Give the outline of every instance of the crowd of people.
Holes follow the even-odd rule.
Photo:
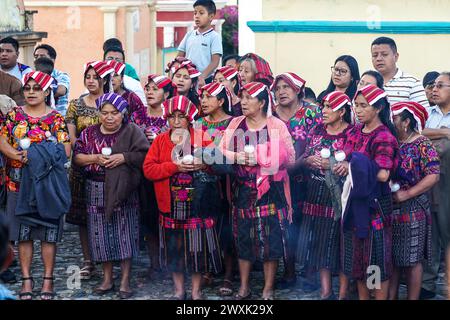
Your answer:
[[[212,284],[213,277],[223,277],[217,293],[240,300],[254,298],[250,282],[252,268],[264,273],[262,300],[276,299],[276,289],[294,288],[301,273],[305,278],[303,290],[315,290],[314,276],[318,273],[322,300],[349,299],[352,286],[356,288],[359,299],[398,299],[399,283],[405,281],[408,300],[432,298],[436,293],[436,282],[441,262],[446,252],[447,280],[450,267],[450,178],[450,72],[428,72],[421,81],[398,68],[399,53],[394,39],[379,36],[368,47],[374,69],[360,74],[357,59],[345,54],[334,61],[328,86],[317,97],[300,75],[288,71],[274,76],[268,62],[256,53],[224,57],[220,37],[210,24],[217,12],[213,0],[198,0],[193,4],[196,29],[186,34],[178,49],[178,56],[167,65],[166,75],[149,74],[142,89],[135,69],[125,62],[125,53],[119,39],[109,39],[103,44],[103,61],[88,61],[82,70],[85,91],[69,102],[70,79],[67,73],[55,69],[56,50],[46,43],[35,47],[33,68],[17,63],[19,43],[11,37],[0,39],[0,144],[1,160],[0,269],[3,282],[14,282],[17,275],[5,267],[13,260],[13,245],[17,246],[22,284],[18,299],[33,300],[33,243],[40,240],[44,270],[40,299],[49,300],[55,297],[53,269],[64,222],[78,226],[83,259],[80,263],[80,278],[88,281],[101,265],[103,280],[94,291],[99,296],[115,290],[113,264],[120,262],[120,299],[129,299],[134,294],[130,282],[132,262],[139,254],[141,240],[147,244],[151,272],[170,272],[174,287],[172,299],[187,300],[186,275],[190,275],[192,300],[206,299],[201,289]],[[339,292],[333,292],[332,278],[339,276]],[[0,286],[0,297],[11,298],[12,294]],[[277,279],[278,266],[283,264],[283,276]],[[240,287],[232,287],[239,275]],[[371,283],[374,272],[379,283]]]

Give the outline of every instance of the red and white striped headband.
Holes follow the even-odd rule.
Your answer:
[[[216,97],[219,94],[224,90],[227,97],[227,105],[223,107],[226,107],[229,113],[230,112],[232,111],[232,104],[230,91],[223,85],[219,83],[213,83],[215,82],[207,84],[200,89],[199,88],[199,93],[200,97],[202,96],[203,92],[204,91],[205,91],[212,96]]]
[[[243,91],[247,91],[249,95],[255,98],[262,92],[265,91],[267,92],[269,100],[267,113],[267,117],[273,116],[272,115],[272,110],[274,106],[274,104],[271,93],[266,85],[260,82],[250,82],[242,87],[239,92],[239,96],[241,97]]]
[[[84,74],[86,74],[86,73],[90,67],[92,67],[100,78],[105,78],[108,74],[112,74],[116,71],[109,65],[106,62],[102,61],[92,61],[87,63],[86,63],[84,67]]]
[[[391,106],[392,115],[397,115],[401,114],[405,110],[412,114],[417,123],[417,129],[420,134],[425,127],[426,122],[428,118],[428,113],[426,109],[420,104],[416,102],[410,101],[406,101],[402,102],[397,102]]]
[[[33,71],[24,75],[22,81],[23,85],[24,85],[31,79],[33,79],[39,84],[43,91],[47,90],[50,86],[54,80],[51,76],[47,74],[40,71]]]
[[[368,85],[358,90],[357,91],[353,100],[355,100],[357,96],[361,93],[367,101],[369,105],[372,105],[381,99],[385,97],[387,97],[387,93],[385,91],[374,85]]]
[[[166,119],[172,115],[175,111],[179,111],[187,117],[191,123],[194,122],[196,114],[199,112],[196,107],[187,97],[183,96],[175,96],[163,102],[162,106],[163,112],[163,118]]]
[[[114,60],[110,60],[106,62],[107,64],[108,65],[113,68],[116,74],[121,75],[124,71],[126,67],[127,66],[123,63]]]
[[[338,91],[333,91],[325,96],[322,100],[322,102],[327,102],[329,103],[332,110],[334,112],[340,109],[346,105],[351,105],[351,103],[350,99],[345,93]]]
[[[163,75],[151,74],[148,77],[148,79],[146,85],[147,86],[151,81],[154,82],[159,89],[162,89],[169,84],[172,84],[172,86],[176,87],[171,80],[167,77]]]
[[[177,67],[176,67],[172,74],[175,75],[180,69],[185,68],[186,68],[188,72],[191,79],[199,77],[201,74],[195,67],[190,60],[188,60],[183,62]]]
[[[270,89],[273,91],[276,89],[277,82],[282,79],[283,80],[298,94],[302,91],[306,83],[307,82],[296,74],[291,72],[287,72],[281,74],[277,76],[276,77]]]
[[[239,74],[238,70],[232,67],[228,66],[224,66],[220,68],[218,68],[215,72],[216,75],[219,71],[227,80],[231,80],[237,76],[239,76]]]

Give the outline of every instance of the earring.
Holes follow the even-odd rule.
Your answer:
[[[406,134],[407,132],[407,127],[404,127],[404,130]]]

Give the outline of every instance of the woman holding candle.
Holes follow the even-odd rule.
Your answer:
[[[343,154],[343,150],[347,137],[348,131],[352,128],[351,119],[350,99],[342,92],[334,91],[324,97],[322,103],[323,124],[318,125],[312,129],[308,136],[306,150],[302,157],[307,170],[306,181],[306,197],[303,205],[301,225],[299,229],[298,246],[298,259],[300,264],[320,272],[321,288],[321,298],[325,300],[336,299],[332,289],[332,274],[339,272],[340,211],[335,209],[340,205],[335,204],[336,199],[332,193],[336,191],[327,183],[326,171],[332,169],[332,164],[346,159],[339,158],[339,153]],[[341,183],[337,178],[335,183]]]
[[[375,298],[380,301],[388,298],[389,280],[392,274],[392,232],[390,219],[392,214],[392,197],[388,182],[392,173],[396,168],[398,160],[398,143],[396,137],[396,131],[390,119],[390,110],[385,91],[372,84],[357,90],[354,101],[354,108],[356,116],[360,123],[349,132],[344,150],[350,162],[352,174],[347,179],[351,180],[354,186],[347,197],[347,205],[343,205],[344,215],[342,221],[343,228],[341,258],[342,271],[349,277],[357,280],[358,293],[361,300],[366,300],[370,298],[368,283],[373,283],[367,281],[373,269],[377,270],[376,278],[381,281],[379,289],[375,289]],[[341,175],[347,175],[349,171],[349,163],[345,161],[335,166],[334,173]]]
[[[25,98],[25,106],[17,107],[7,114],[1,128],[1,152],[7,156],[7,164],[6,168],[7,202],[6,214],[10,229],[10,241],[19,241],[19,257],[22,274],[22,288],[19,294],[20,299],[30,300],[34,297],[32,292],[34,283],[31,273],[31,266],[33,255],[33,243],[35,239],[41,241],[42,258],[44,266],[44,279],[41,294],[41,300],[53,299],[55,295],[53,288],[53,276],[56,248],[56,243],[61,240],[63,228],[62,219],[56,224],[41,224],[29,225],[15,215],[17,200],[21,183],[22,167],[28,162],[26,149],[32,144],[47,140],[49,135],[55,137],[57,142],[64,144],[67,156],[70,156],[70,144],[68,131],[63,117],[55,110],[49,108],[50,85],[54,79],[48,75],[38,71],[26,74],[23,80],[23,90]]]
[[[431,258],[431,217],[429,197],[426,193],[439,181],[440,163],[438,154],[429,139],[421,135],[428,117],[427,110],[421,105],[415,102],[398,102],[391,106],[393,120],[397,130],[400,143],[399,160],[399,165],[393,178],[400,186],[400,190],[393,193],[394,205],[392,228],[393,228],[393,256],[394,272],[390,284],[389,299],[397,299],[401,272],[405,271],[406,275],[409,301],[419,299],[421,288],[423,268],[422,262]]]
[[[262,295],[262,299],[274,299],[274,281],[279,259],[286,257],[287,235],[287,226],[292,220],[292,211],[289,184],[289,179],[286,168],[295,161],[295,154],[291,137],[284,123],[271,114],[273,104],[269,88],[261,82],[250,82],[243,87],[240,93],[243,116],[235,118],[231,121],[218,147],[228,160],[236,164],[234,172],[234,192],[232,198],[233,230],[237,251],[241,281],[240,289],[234,298],[240,300],[250,298],[249,278],[252,262],[259,261],[263,263],[265,281]]]
[[[182,300],[186,298],[185,281],[185,273],[190,273],[192,277],[192,300],[202,299],[201,288],[201,274],[210,271],[217,274],[221,269],[220,247],[216,231],[216,212],[206,211],[200,211],[202,202],[196,202],[195,199],[202,196],[198,187],[195,183],[195,178],[205,166],[196,162],[191,154],[194,149],[194,130],[192,126],[197,109],[191,101],[183,96],[176,96],[163,103],[164,118],[168,120],[169,130],[159,135],[154,141],[147,155],[143,166],[145,177],[153,181],[159,210],[160,240],[160,255],[163,266],[167,267],[172,274],[174,285],[174,293],[171,299]],[[203,201],[204,205],[218,205],[215,197]],[[210,188],[209,192],[216,193],[218,189]],[[194,204],[200,204],[199,208]],[[203,144],[196,147],[201,148]]]
[[[148,141],[140,129],[135,125],[128,122],[127,108],[128,104],[121,96],[114,93],[109,93],[99,97],[96,101],[99,112],[99,124],[89,127],[82,132],[76,143],[74,150],[74,161],[77,166],[81,167],[86,178],[86,193],[88,236],[89,246],[92,259],[103,264],[103,283],[93,291],[100,295],[114,290],[113,273],[113,261],[120,261],[121,271],[120,298],[125,299],[131,297],[130,276],[132,258],[137,256],[139,251],[139,198],[137,190],[142,181],[141,167],[149,145]]]
[[[89,93],[83,94],[78,98],[70,101],[65,119],[66,119],[71,141],[72,149],[74,148],[76,140],[84,129],[98,123],[98,111],[95,102],[97,98],[111,90],[110,84],[114,69],[102,61],[93,61],[85,64],[84,71],[84,84]],[[87,228],[87,220],[86,201],[84,197],[84,178],[80,169],[72,162],[69,178],[71,186],[72,198],[72,202],[70,210],[66,217],[66,222],[79,226],[79,236],[84,260],[81,268],[80,275],[81,280],[89,280],[95,269],[95,267],[91,260],[88,243]]]

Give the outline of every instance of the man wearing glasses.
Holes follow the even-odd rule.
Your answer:
[[[439,153],[440,159],[440,178],[439,183],[432,189],[432,248],[431,263],[428,267],[425,263],[424,268],[421,295],[421,299],[425,299],[434,297],[436,293],[436,285],[441,259],[441,250],[447,250],[447,269],[449,271],[450,261],[450,253],[449,249],[450,239],[450,137],[450,72],[442,72],[436,79],[434,83],[430,85],[432,92],[432,99],[436,105],[428,109],[429,115],[423,135],[431,139]],[[450,276],[447,271],[447,277]]]
[[[379,37],[373,41],[371,46],[372,62],[375,69],[383,76],[384,82],[384,89],[388,95],[388,100],[391,105],[394,103],[404,101],[413,101],[422,105],[426,108],[429,108],[429,104],[422,84],[418,79],[404,72],[398,68],[396,64],[398,60],[399,55],[395,41],[393,39],[386,37]]]
[[[429,102],[430,106],[431,107],[435,106],[434,100],[432,98],[434,83],[436,79],[440,74],[436,71],[431,71],[425,74],[422,82],[424,87],[428,102]]]

